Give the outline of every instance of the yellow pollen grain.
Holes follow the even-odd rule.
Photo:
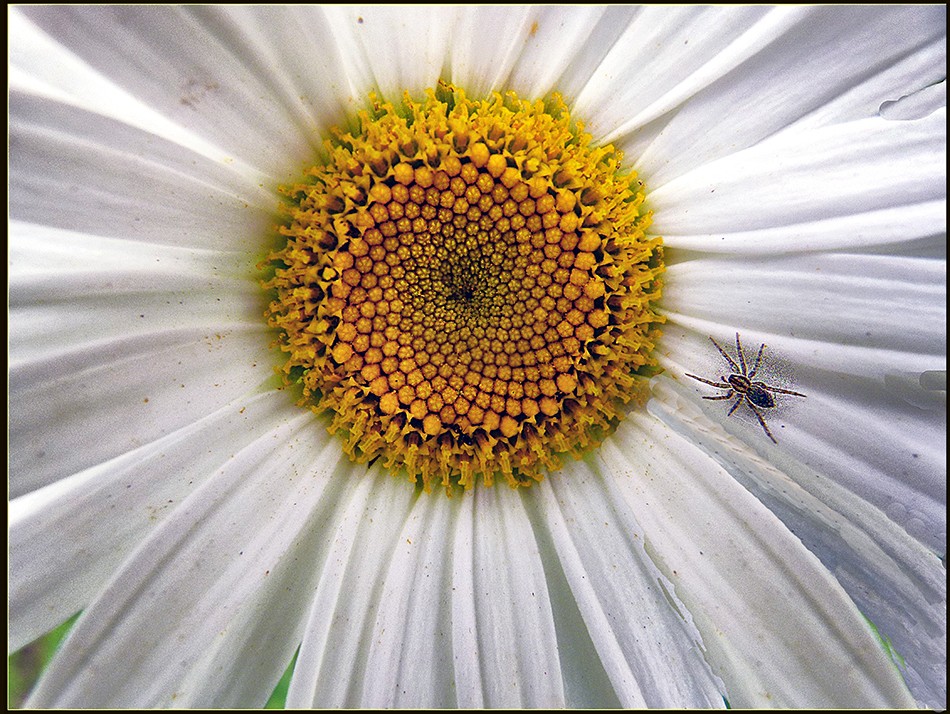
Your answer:
[[[419,102],[406,95],[399,106],[374,100],[372,110],[359,113],[356,132],[335,131],[326,144],[327,162],[312,168],[306,180],[287,189],[286,245],[269,256],[265,286],[274,296],[267,313],[287,361],[281,373],[302,390],[302,405],[332,414],[330,430],[341,437],[344,451],[359,462],[382,458],[385,467],[422,482],[425,489],[493,483],[500,474],[511,486],[524,486],[598,444],[623,416],[627,404],[645,397],[645,380],[639,375],[657,364],[652,354],[662,320],[655,311],[663,268],[660,238],[647,235],[651,215],[642,211],[643,193],[635,174],[621,172],[621,155],[611,146],[597,147],[579,130],[559,96],[529,103],[508,92],[478,102],[453,85],[441,84]]]

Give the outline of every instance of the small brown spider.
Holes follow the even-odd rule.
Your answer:
[[[768,427],[760,409],[775,408],[775,402],[771,393],[779,393],[802,397],[807,396],[797,392],[768,385],[760,381],[753,381],[760,366],[765,344],[760,345],[756,359],[751,371],[748,370],[740,339],[740,335],[736,332],[736,347],[738,364],[712,337],[708,337],[734,371],[727,376],[720,376],[720,383],[687,373],[686,376],[721,389],[729,390],[726,394],[719,396],[707,396],[702,398],[708,400],[727,400],[739,395],[726,416],[731,416],[742,403],[746,403],[755,415],[765,432],[774,443],[778,443]]]

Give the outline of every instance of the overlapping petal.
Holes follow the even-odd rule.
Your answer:
[[[876,116],[881,105],[941,81],[946,52],[946,11],[944,7],[883,9],[867,7],[805,8],[787,6],[773,9],[749,8],[745,18],[737,12],[719,13],[684,32],[678,42],[661,54],[674,59],[667,72],[690,71],[655,84],[668,94],[659,102],[655,90],[635,93],[637,85],[624,82],[615,90],[609,78],[641,77],[640,84],[652,78],[641,75],[642,60],[625,50],[633,43],[618,45],[605,62],[614,67],[604,82],[592,82],[588,94],[579,97],[579,109],[587,110],[595,137],[617,141],[655,189],[692,170],[755,145],[769,137],[798,126],[813,128]],[[710,21],[724,25],[715,35],[732,42],[712,47],[706,56],[685,44],[706,41]],[[690,64],[694,56],[707,62]],[[843,51],[842,38],[847,36],[847,50]]]
[[[597,454],[607,479],[606,491],[618,491],[646,530],[646,547],[689,611],[701,635],[712,669],[724,679],[730,704],[738,707],[913,706],[895,666],[881,656],[881,646],[835,578],[769,511],[725,471],[712,466],[703,450],[648,416],[635,413]]]
[[[808,450],[796,449],[797,457],[783,452],[803,442],[794,431],[781,431],[784,414],[769,419],[783,446],[783,451],[773,448],[750,414],[740,426],[737,417],[725,420],[725,409],[715,413],[698,407],[693,390],[664,378],[658,380],[650,412],[704,451],[773,512],[832,573],[862,611],[892,643],[903,660],[904,674],[918,699],[938,709],[946,691],[946,583],[942,564],[934,551],[911,534],[901,513],[900,498],[930,501],[914,492],[913,484],[879,477],[881,466],[862,459],[862,449],[874,453],[858,425],[842,443],[813,439]],[[864,477],[889,487],[887,513],[864,496],[847,488]],[[925,434],[930,434],[930,443],[921,454],[931,458],[928,491],[942,487],[930,479],[939,469],[939,459],[945,454],[931,424],[925,424]],[[810,458],[831,446],[835,451],[818,470]],[[831,428],[836,415],[830,414],[817,427]],[[936,531],[946,527],[939,516],[931,522]],[[740,439],[728,432],[742,432]]]
[[[896,242],[937,235],[946,230],[945,196],[941,181],[945,173],[945,138],[940,131],[946,124],[945,108],[921,120],[896,122],[875,118],[776,136],[749,149],[706,164],[652,190],[647,198],[656,212],[655,228],[669,234],[671,247],[716,251],[761,252],[765,249],[775,252],[866,246],[885,241]],[[820,236],[813,229],[800,236],[798,225],[813,226],[829,220]],[[906,228],[894,212],[906,208],[912,209]],[[842,226],[858,234],[840,233]],[[854,217],[867,214],[861,223]],[[872,234],[863,237],[865,226]]]
[[[672,582],[656,567],[647,548],[645,533],[628,507],[602,486],[599,476],[591,469],[587,460],[565,466],[565,478],[552,479],[538,487],[543,497],[532,504],[536,512],[537,530],[546,535],[599,656],[622,707],[664,708],[678,706],[706,708],[723,706],[725,688],[706,663],[702,637],[694,627],[686,607],[677,599]]]
[[[30,699],[33,706],[167,706],[193,698],[183,683],[207,680],[212,674],[195,670],[245,607],[264,607],[255,596],[278,565],[293,554],[292,544],[305,536],[308,525],[322,503],[324,492],[335,479],[349,481],[354,467],[346,462],[331,440],[314,443],[311,437],[312,415],[302,414],[288,420],[284,413],[273,427],[260,429],[255,439],[234,454],[174,509],[167,519],[146,537],[123,564],[99,598],[85,611],[63,650]],[[270,677],[256,685],[262,706],[295,647],[293,636],[276,644],[280,654],[270,664]],[[259,673],[252,671],[240,673],[254,680]],[[336,479],[329,478],[339,467]]]
[[[670,266],[667,305],[672,323],[666,331],[664,367],[681,382],[675,389],[667,378],[659,379],[652,410],[681,429],[687,413],[699,418],[695,396],[722,394],[683,377],[686,372],[714,378],[731,370],[706,338],[711,335],[730,347],[738,330],[748,352],[767,342],[766,361],[757,379],[806,393],[807,399],[777,396],[778,407],[766,416],[781,445],[774,447],[746,407],[727,418],[728,402],[703,402],[703,418],[751,445],[758,457],[742,457],[721,431],[715,439],[689,426],[689,434],[774,511],[816,553],[908,662],[909,680],[924,680],[914,691],[932,706],[939,706],[945,691],[945,583],[938,557],[946,548],[946,391],[927,377],[945,369],[946,262],[924,250],[920,255],[886,255],[887,250],[898,252],[905,237],[911,246],[927,246],[888,222],[876,230],[893,244],[865,253],[797,253],[741,259],[715,252]],[[767,459],[773,470],[759,468],[759,458]]]
[[[316,587],[312,592],[307,622],[288,699],[289,707],[337,707],[360,702],[363,683],[367,677],[365,651],[374,634],[372,628],[381,590],[381,578],[396,546],[396,538],[409,517],[415,500],[413,492],[401,482],[385,474],[378,478],[357,483],[349,494],[335,508],[334,518],[326,525],[328,547]]]
[[[304,101],[275,70],[276,64],[266,62],[274,53],[262,53],[260,41],[268,36],[248,33],[242,15],[233,15],[222,7],[163,7],[142,14],[137,8],[118,6],[98,8],[76,6],[69,8],[36,7],[23,9],[31,20],[89,68],[175,126],[188,131],[219,151],[219,160],[231,158],[264,175],[287,180],[296,166],[287,166],[287,156],[310,158],[317,148],[320,127]],[[310,51],[324,45],[328,35],[320,36],[319,14],[307,14],[307,33],[294,33]],[[333,57],[320,52],[323,67]]]

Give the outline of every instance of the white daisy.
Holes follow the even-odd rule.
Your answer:
[[[944,7],[810,8],[511,7],[495,8],[30,7],[10,10],[10,648],[16,650],[81,610],[82,615],[27,703],[47,707],[261,706],[299,648],[287,703],[299,707],[657,706],[944,707],[946,698],[945,489],[945,11]],[[297,182],[332,127],[349,120],[374,90],[382,97],[420,96],[443,78],[475,98],[510,89],[529,99],[560,92],[597,143],[614,142],[644,182],[655,231],[667,245],[660,365],[646,408],[634,408],[602,445],[529,489],[477,487],[451,499],[418,491],[382,468],[352,463],[326,429],[330,419],[296,407],[281,386],[256,265],[273,248],[279,186]],[[735,358],[739,332],[751,369],[758,344],[768,342],[757,379],[808,398],[777,395],[760,425],[752,409],[701,398],[727,394],[686,374],[719,383],[734,372],[709,339]],[[900,656],[896,665],[869,622]]]

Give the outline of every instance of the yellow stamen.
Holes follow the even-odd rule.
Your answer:
[[[611,146],[597,147],[572,119],[560,97],[528,103],[511,93],[476,102],[452,85],[441,84],[419,103],[406,96],[401,106],[375,102],[371,112],[360,112],[357,133],[337,131],[327,144],[328,162],[310,169],[307,181],[285,190],[290,199],[286,246],[268,257],[273,276],[263,284],[276,295],[268,310],[269,324],[280,330],[279,346],[287,355],[284,376],[302,386],[304,403],[317,411],[332,410],[331,432],[341,434],[345,451],[360,463],[382,457],[387,467],[431,485],[472,487],[478,476],[489,486],[500,473],[511,486],[526,485],[562,465],[562,455],[578,457],[605,438],[631,400],[642,400],[661,319],[653,309],[660,294],[661,239],[646,234],[651,215],[640,212],[644,194],[634,174],[620,172],[621,154]]]

